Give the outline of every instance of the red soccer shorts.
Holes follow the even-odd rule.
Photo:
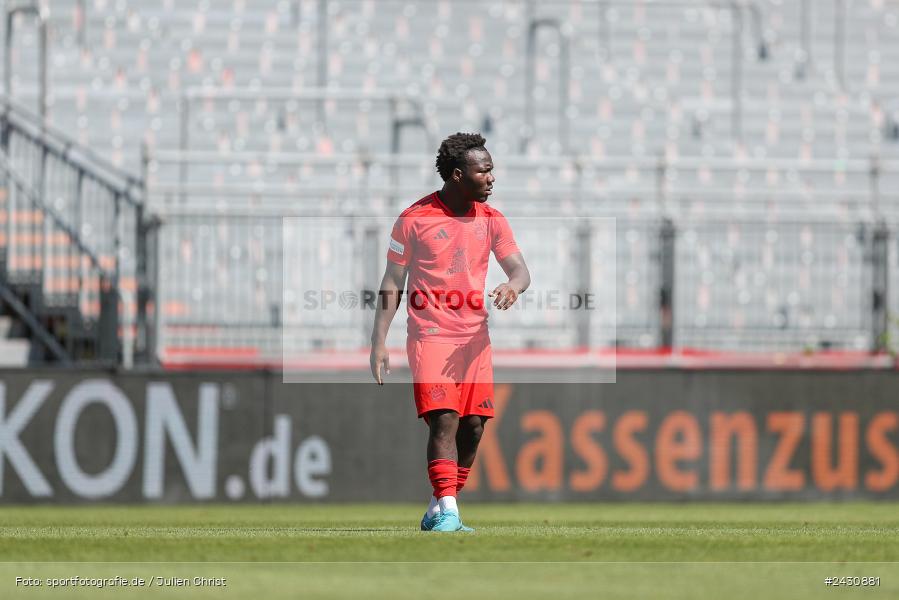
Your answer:
[[[407,353],[413,379],[414,397],[418,416],[422,417],[430,411],[444,409],[456,411],[460,416],[479,415],[490,418],[494,416],[492,354],[489,335],[481,334],[463,344],[443,343],[409,339],[407,343]]]

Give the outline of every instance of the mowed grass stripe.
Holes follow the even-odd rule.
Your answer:
[[[401,561],[817,561],[899,561],[899,507],[893,503],[800,504],[603,504],[463,504],[464,520],[479,530],[472,534],[435,535],[417,531],[421,505],[305,505],[167,506],[4,507],[0,512],[0,561]]]

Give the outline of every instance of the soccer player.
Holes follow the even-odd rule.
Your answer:
[[[487,294],[496,309],[507,310],[530,285],[530,274],[504,215],[486,204],[495,182],[492,159],[480,134],[456,133],[441,142],[435,165],[445,185],[440,190],[427,195],[402,212],[393,228],[373,326],[370,362],[372,373],[379,386],[390,371],[385,338],[404,291],[407,302],[407,351],[417,412],[430,429],[427,446],[428,473],[434,493],[421,523],[422,531],[471,530],[462,524],[456,498],[467,480],[486,421],[493,416],[493,369],[484,292],[490,251],[494,255],[509,279]]]

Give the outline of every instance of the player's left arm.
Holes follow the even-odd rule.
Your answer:
[[[521,294],[529,287],[531,280],[529,271],[521,253],[517,252],[504,257],[499,263],[509,279],[506,283],[500,284],[487,295],[493,299],[493,305],[501,310],[505,310],[512,306]]]

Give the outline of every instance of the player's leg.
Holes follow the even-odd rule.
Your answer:
[[[456,463],[458,457],[455,445],[455,437],[458,429],[459,391],[455,383],[447,374],[446,364],[450,359],[456,347],[452,344],[433,343],[414,341],[406,345],[413,374],[415,401],[418,415],[424,419],[429,428],[427,455],[429,477],[435,491],[421,523],[421,530],[431,530],[438,522],[442,508],[452,508],[452,512],[457,515],[459,511],[455,505]],[[449,498],[441,501],[443,495]]]
[[[471,414],[460,418],[456,441],[458,458],[457,481],[457,495],[463,488],[475,459],[478,446],[488,418],[482,415]]]
[[[429,504],[421,521],[421,529],[427,531],[433,528],[442,510],[449,508],[458,514],[458,509],[455,503],[458,453],[455,442],[458,429],[458,411],[444,408],[428,411],[422,416],[429,429],[427,448],[428,472],[433,491]],[[451,484],[453,489],[449,489]]]
[[[434,531],[455,531],[461,528],[461,522],[456,501],[457,469],[458,453],[456,445],[456,437],[459,425],[459,414],[453,410],[433,410],[426,415],[429,431],[427,448],[428,472],[437,504],[436,513],[430,523],[423,522],[422,528]]]
[[[449,499],[441,501],[441,496],[450,496],[454,499],[456,495],[455,489],[449,492],[450,483],[454,486],[457,475],[458,452],[455,443],[455,437],[458,431],[458,412],[445,408],[428,411],[421,416],[429,429],[427,447],[428,473],[433,491],[427,508],[420,525],[423,531],[430,531],[438,520],[439,515],[444,508],[451,508],[458,513],[455,502]]]
[[[463,482],[458,488],[462,487],[474,462],[478,446],[484,431],[486,421],[494,416],[494,406],[493,402],[494,390],[492,355],[489,337],[485,334],[474,339],[469,343],[466,369],[463,381],[459,387],[463,405],[457,437],[458,467],[457,481]]]
[[[464,486],[476,456],[478,446],[484,431],[486,421],[494,416],[492,354],[488,335],[483,335],[471,341],[468,346],[467,361],[464,378],[460,386],[460,391],[463,407],[457,432],[457,496]],[[462,524],[462,531],[472,531],[472,529]]]
[[[456,442],[456,437],[459,427],[459,415],[455,410],[439,409],[428,412],[426,421],[429,427],[429,434],[427,446],[427,457],[429,462],[436,460],[449,460],[456,464],[458,457],[458,452]]]

